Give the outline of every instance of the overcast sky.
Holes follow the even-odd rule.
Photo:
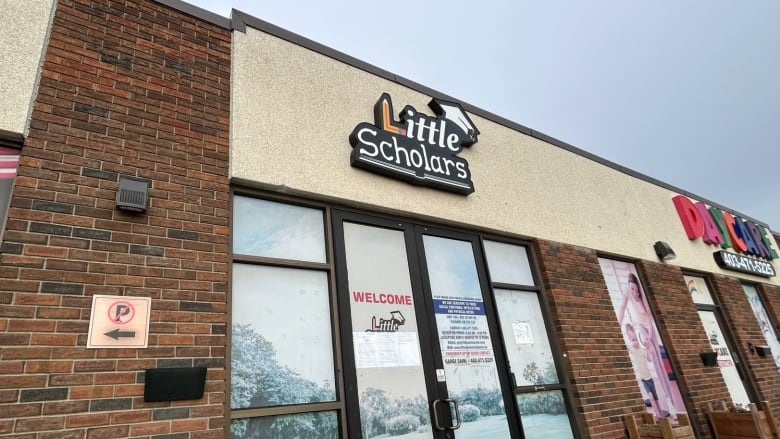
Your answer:
[[[621,0],[568,1],[550,0],[537,1],[515,0],[473,2],[444,0],[374,2],[342,0],[265,1],[253,0],[187,0],[191,3],[229,18],[231,7],[451,96],[766,223],[775,231],[780,230],[780,147],[776,131],[780,125],[780,1],[686,0],[625,1]]]

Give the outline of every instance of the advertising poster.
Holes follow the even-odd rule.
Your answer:
[[[736,365],[736,361],[731,352],[713,311],[700,310],[698,313],[712,350],[717,353],[717,363],[730,394],[732,402],[747,406],[750,401]],[[704,278],[690,276],[684,276],[689,291],[694,302],[698,305],[715,305]]]
[[[643,399],[648,412],[652,413],[657,417],[668,417],[672,422],[676,422],[677,415],[686,411],[675,376],[671,368],[667,352],[662,342],[644,291],[640,283],[634,264],[621,261],[599,258],[599,262],[604,276],[614,310],[621,329]]]
[[[780,369],[780,344],[772,324],[766,312],[763,304],[754,286],[742,284],[743,288],[746,295],[763,334],[767,345],[771,350],[771,354],[778,369]]]

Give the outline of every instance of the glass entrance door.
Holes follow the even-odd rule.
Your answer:
[[[517,415],[507,416],[507,406],[513,414],[513,398],[500,390],[510,388],[500,375],[495,344],[496,330],[488,319],[492,309],[487,297],[484,271],[476,261],[482,260],[475,237],[438,233],[412,225],[338,212],[334,212],[334,235],[337,247],[338,285],[344,358],[349,437],[372,438],[376,437],[486,439],[520,437]]]

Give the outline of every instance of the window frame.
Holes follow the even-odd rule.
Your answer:
[[[687,290],[687,282],[685,282],[685,277],[694,277],[702,280],[707,288],[714,304],[701,304],[692,300],[697,312],[712,312],[721,332],[724,336],[726,345],[735,361],[735,365],[749,399],[754,402],[760,402],[755,383],[749,371],[741,350],[734,334],[733,326],[729,324],[721,304],[720,297],[720,292],[714,287],[709,274],[688,270],[684,270],[682,274]]]
[[[344,401],[344,388],[342,371],[341,340],[339,325],[338,305],[336,300],[335,269],[332,240],[331,224],[331,208],[323,203],[307,202],[285,196],[271,195],[261,191],[233,187],[230,192],[230,209],[231,215],[229,241],[230,251],[228,300],[227,337],[226,379],[228,383],[226,390],[225,410],[228,415],[228,423],[226,430],[229,436],[230,421],[241,419],[294,415],[328,411],[336,412],[339,433],[343,438],[346,422],[346,413]],[[233,303],[233,267],[236,263],[240,264],[308,270],[325,272],[327,279],[329,314],[332,338],[331,343],[331,351],[333,356],[335,401],[309,403],[235,409],[231,407],[232,381],[231,383],[232,335],[233,320],[231,308]],[[325,262],[315,262],[233,253],[234,232],[233,222],[235,217],[233,209],[235,196],[246,197],[318,210],[322,211],[322,222],[325,253]]]
[[[541,278],[541,269],[536,249],[531,241],[515,240],[500,236],[474,232],[479,237],[484,266],[487,271],[486,275],[489,285],[492,302],[496,307],[495,289],[533,293],[537,296],[542,317],[544,322],[551,353],[558,377],[558,383],[554,384],[517,386],[514,376],[509,377],[512,384],[512,392],[514,396],[514,404],[518,405],[517,398],[520,394],[530,395],[538,392],[560,391],[564,401],[574,439],[578,439],[582,437],[580,421],[577,412],[573,390],[564,361],[566,354],[561,348],[559,335],[556,331],[552,314],[550,300]],[[534,285],[526,285],[501,282],[494,282],[491,277],[485,241],[524,247],[526,251],[529,267]],[[496,308],[494,318],[498,329],[498,335],[508,366],[508,352],[507,345],[504,339],[500,316]],[[521,412],[517,407],[517,414]]]
[[[19,137],[7,135],[9,133],[0,129],[0,148],[15,150],[18,152],[14,174],[11,180],[11,186],[8,198],[5,202],[0,202],[0,253],[3,253],[1,245],[5,242],[5,232],[7,224],[8,216],[11,205],[16,180],[22,156],[23,145],[25,138],[20,135]]]

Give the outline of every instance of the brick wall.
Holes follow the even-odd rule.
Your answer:
[[[687,406],[687,411],[692,423],[703,438],[712,438],[706,413],[707,402],[717,402],[730,399],[729,392],[718,367],[704,367],[699,353],[712,351],[697,310],[689,292],[680,267],[656,262],[640,261],[637,265],[640,273],[644,279],[648,300],[655,311],[656,322],[673,367],[676,372],[677,382]]]
[[[599,264],[596,251],[579,247],[539,240],[537,245],[543,282],[563,352],[566,369],[571,381],[579,419],[586,438],[623,438],[626,434],[621,416],[644,411],[644,405]],[[711,437],[705,410],[708,401],[719,401],[728,398],[728,391],[718,368],[703,366],[699,353],[711,350],[693,302],[690,298],[680,267],[648,261],[637,261],[637,269],[644,281],[647,296],[656,316],[656,322],[677,374],[677,381],[691,419],[701,438]]]
[[[544,241],[537,241],[537,252],[540,256],[540,267],[547,300],[551,308],[562,350],[566,355],[564,361],[574,392],[574,404],[579,410],[577,416],[586,437],[596,439],[625,437],[622,415],[639,411],[643,404],[632,367],[600,268],[596,252],[585,248]]]
[[[230,31],[149,1],[60,0],[57,7],[29,132],[23,149],[0,256],[0,435],[22,438],[99,438],[144,437],[172,439],[224,437],[226,301],[229,197],[227,169],[228,147]],[[85,349],[91,305],[94,294],[152,297],[149,344],[147,349]],[[202,400],[158,403],[143,403],[143,371],[147,368],[193,365],[208,366],[206,393]],[[147,213],[133,216],[114,209],[119,175],[139,176],[152,182]]]
[[[774,361],[769,357],[761,357],[749,351],[748,344],[761,345],[765,344],[763,334],[744,292],[739,279],[718,275],[712,276],[714,291],[721,304],[725,317],[731,325],[731,329],[735,337],[736,347],[740,352],[747,366],[750,377],[757,385],[758,397],[762,400],[768,400],[773,407],[780,407],[780,383]],[[767,302],[765,297],[761,298],[767,306],[767,311],[771,313],[771,306],[777,307],[777,301]],[[759,285],[758,290],[763,297],[769,288],[765,285]],[[777,288],[773,287],[774,292],[777,293]]]
[[[759,367],[757,374],[762,393],[761,398],[769,401],[776,414],[780,409],[780,375],[777,371],[776,366],[773,360],[768,358],[763,358],[750,354],[751,357],[758,362]],[[774,326],[775,333],[780,336],[780,287],[767,284],[758,284],[757,289],[761,297],[768,315]],[[766,344],[763,340],[759,344]]]

